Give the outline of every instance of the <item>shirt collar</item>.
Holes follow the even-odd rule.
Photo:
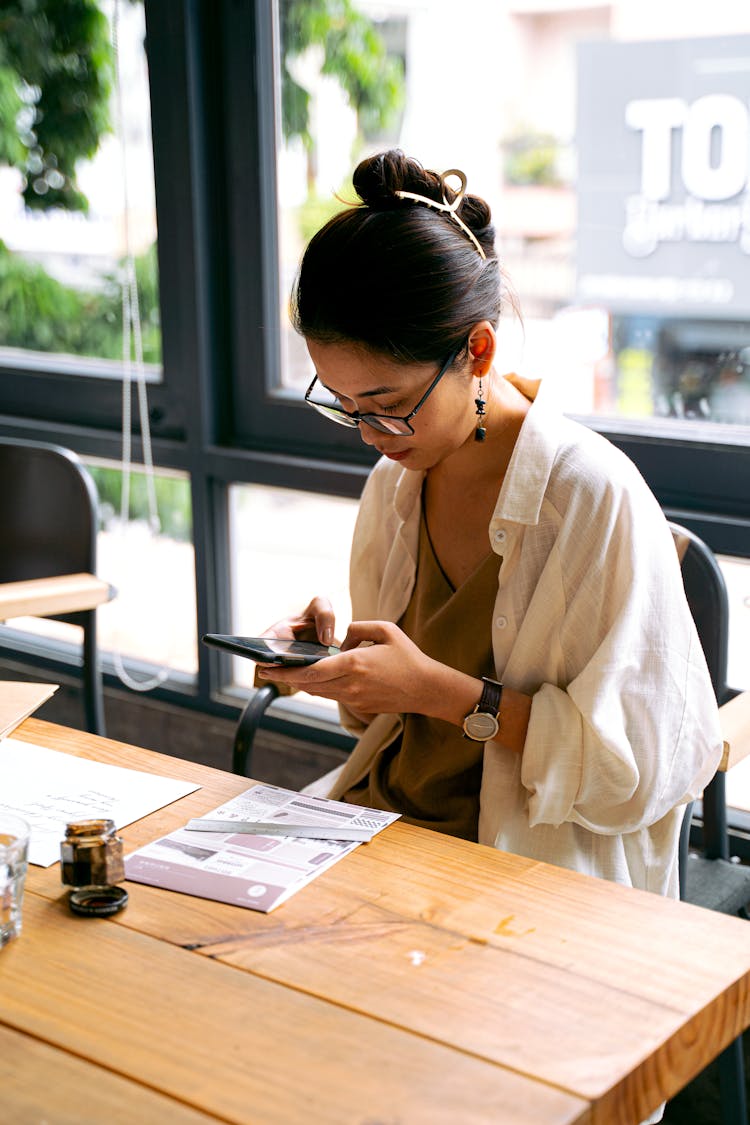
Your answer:
[[[394,506],[397,514],[402,521],[406,522],[420,497],[426,473],[419,471],[410,471],[402,468],[395,486],[394,499]]]
[[[505,378],[531,401],[531,406],[522,424],[493,515],[493,522],[503,520],[529,525],[538,524],[544,497],[559,445],[559,419],[549,414],[543,402],[543,394],[538,399],[541,381],[526,379],[511,373]]]

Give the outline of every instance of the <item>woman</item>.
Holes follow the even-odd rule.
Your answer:
[[[323,793],[337,799],[396,810],[414,823],[654,891],[677,895],[677,840],[683,807],[714,774],[722,748],[714,695],[684,595],[675,548],[662,512],[632,463],[601,436],[544,408],[536,383],[499,374],[495,366],[502,283],[488,205],[466,191],[463,173],[434,174],[396,151],[362,161],[353,178],[362,204],[339,213],[313,238],[303,257],[294,295],[295,325],[305,338],[317,374],[305,400],[335,421],[358,427],[361,439],[382,454],[364,489],[351,555],[352,621],[339,654],[306,669],[263,667],[258,677],[338,701],[344,723],[360,740],[345,767],[328,776]],[[302,614],[273,626],[272,633],[331,643],[335,623],[329,602],[316,597]]]

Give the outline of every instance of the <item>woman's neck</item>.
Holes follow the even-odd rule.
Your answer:
[[[509,464],[520,430],[531,403],[524,395],[505,378],[493,370],[489,379],[485,381],[485,414],[483,420],[486,436],[482,442],[475,441],[474,432],[452,455],[428,471],[432,486],[449,485],[453,488],[466,485],[472,492],[490,482],[502,480]]]

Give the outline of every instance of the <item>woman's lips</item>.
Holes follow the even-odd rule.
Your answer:
[[[411,450],[407,450],[401,451],[391,451],[385,450],[381,451],[383,455],[392,460],[399,461],[405,458]]]

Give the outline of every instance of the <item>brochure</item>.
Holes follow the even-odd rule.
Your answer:
[[[201,897],[247,907],[267,914],[361,844],[356,842],[280,835],[191,831],[184,827],[132,853],[125,861],[126,879]],[[396,814],[316,797],[260,783],[205,816],[206,821],[268,822],[295,825],[363,827],[373,836],[400,817]]]

